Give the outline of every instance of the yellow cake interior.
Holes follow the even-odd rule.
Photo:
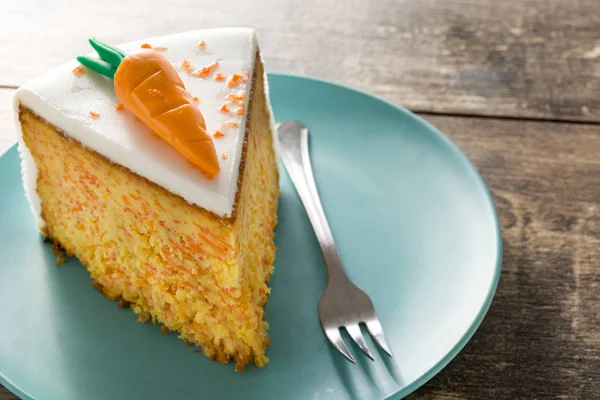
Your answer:
[[[278,175],[269,121],[270,116],[265,97],[263,67],[258,56],[254,70],[236,204],[232,218],[220,217],[192,204],[88,149],[36,115],[35,111],[21,104],[19,112],[24,141],[38,168],[37,191],[41,200],[41,216],[46,224],[44,233],[87,267],[96,287],[107,297],[130,305],[141,321],[150,320],[178,333],[181,339],[202,347],[206,355],[221,362],[236,361],[236,370],[251,362],[263,367],[268,360],[265,350],[269,342],[263,308],[268,298],[269,290],[267,286],[275,258],[274,229],[276,222],[278,190]]]

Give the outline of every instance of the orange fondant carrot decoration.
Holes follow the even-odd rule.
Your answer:
[[[166,57],[154,50],[142,49],[128,55],[119,50],[93,39],[89,41],[103,59],[98,60],[87,57],[78,57],[79,62],[97,72],[114,79],[114,86],[116,94],[121,103],[151,129],[176,149],[191,162],[210,175],[218,174],[220,170],[219,162],[212,139],[207,133],[204,119],[192,96],[185,88],[178,74]]]

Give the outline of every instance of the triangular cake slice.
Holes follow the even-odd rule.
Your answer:
[[[272,121],[266,78],[255,34],[251,29],[230,28],[197,31],[149,39],[115,46],[127,53],[143,47],[161,52],[172,64],[202,113],[219,160],[220,172],[214,177],[207,176],[120,104],[115,94],[112,80],[81,66],[74,60],[20,87],[15,96],[15,110],[20,136],[19,146],[22,158],[24,186],[39,228],[51,241],[79,259],[89,270],[95,286],[107,297],[130,305],[140,318],[162,324],[164,330],[176,330],[182,339],[202,347],[207,356],[223,362],[235,360],[238,371],[251,362],[263,367],[268,360],[264,352],[269,341],[263,308],[270,292],[267,286],[275,255],[274,238],[279,190]]]

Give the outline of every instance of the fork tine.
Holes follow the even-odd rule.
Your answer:
[[[324,330],[326,335],[330,341],[343,356],[349,361],[356,364],[356,361],[345,344],[342,338],[339,328],[335,327],[324,328]]]
[[[374,358],[363,336],[359,324],[352,324],[354,325],[349,325],[345,327],[349,335],[363,352],[367,355],[367,357],[374,361]]]
[[[373,317],[365,322],[365,324],[369,332],[376,342],[380,347],[389,357],[393,357],[392,355],[391,348],[385,337],[384,333],[383,328],[377,316]]]

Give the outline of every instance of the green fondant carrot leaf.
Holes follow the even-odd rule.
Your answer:
[[[112,66],[112,65],[105,61],[91,58],[86,56],[80,56],[76,58],[81,64],[93,71],[113,79],[117,69]]]
[[[109,63],[112,67],[117,68],[126,55],[123,51],[100,41],[94,38],[90,38],[89,42],[103,60]]]

